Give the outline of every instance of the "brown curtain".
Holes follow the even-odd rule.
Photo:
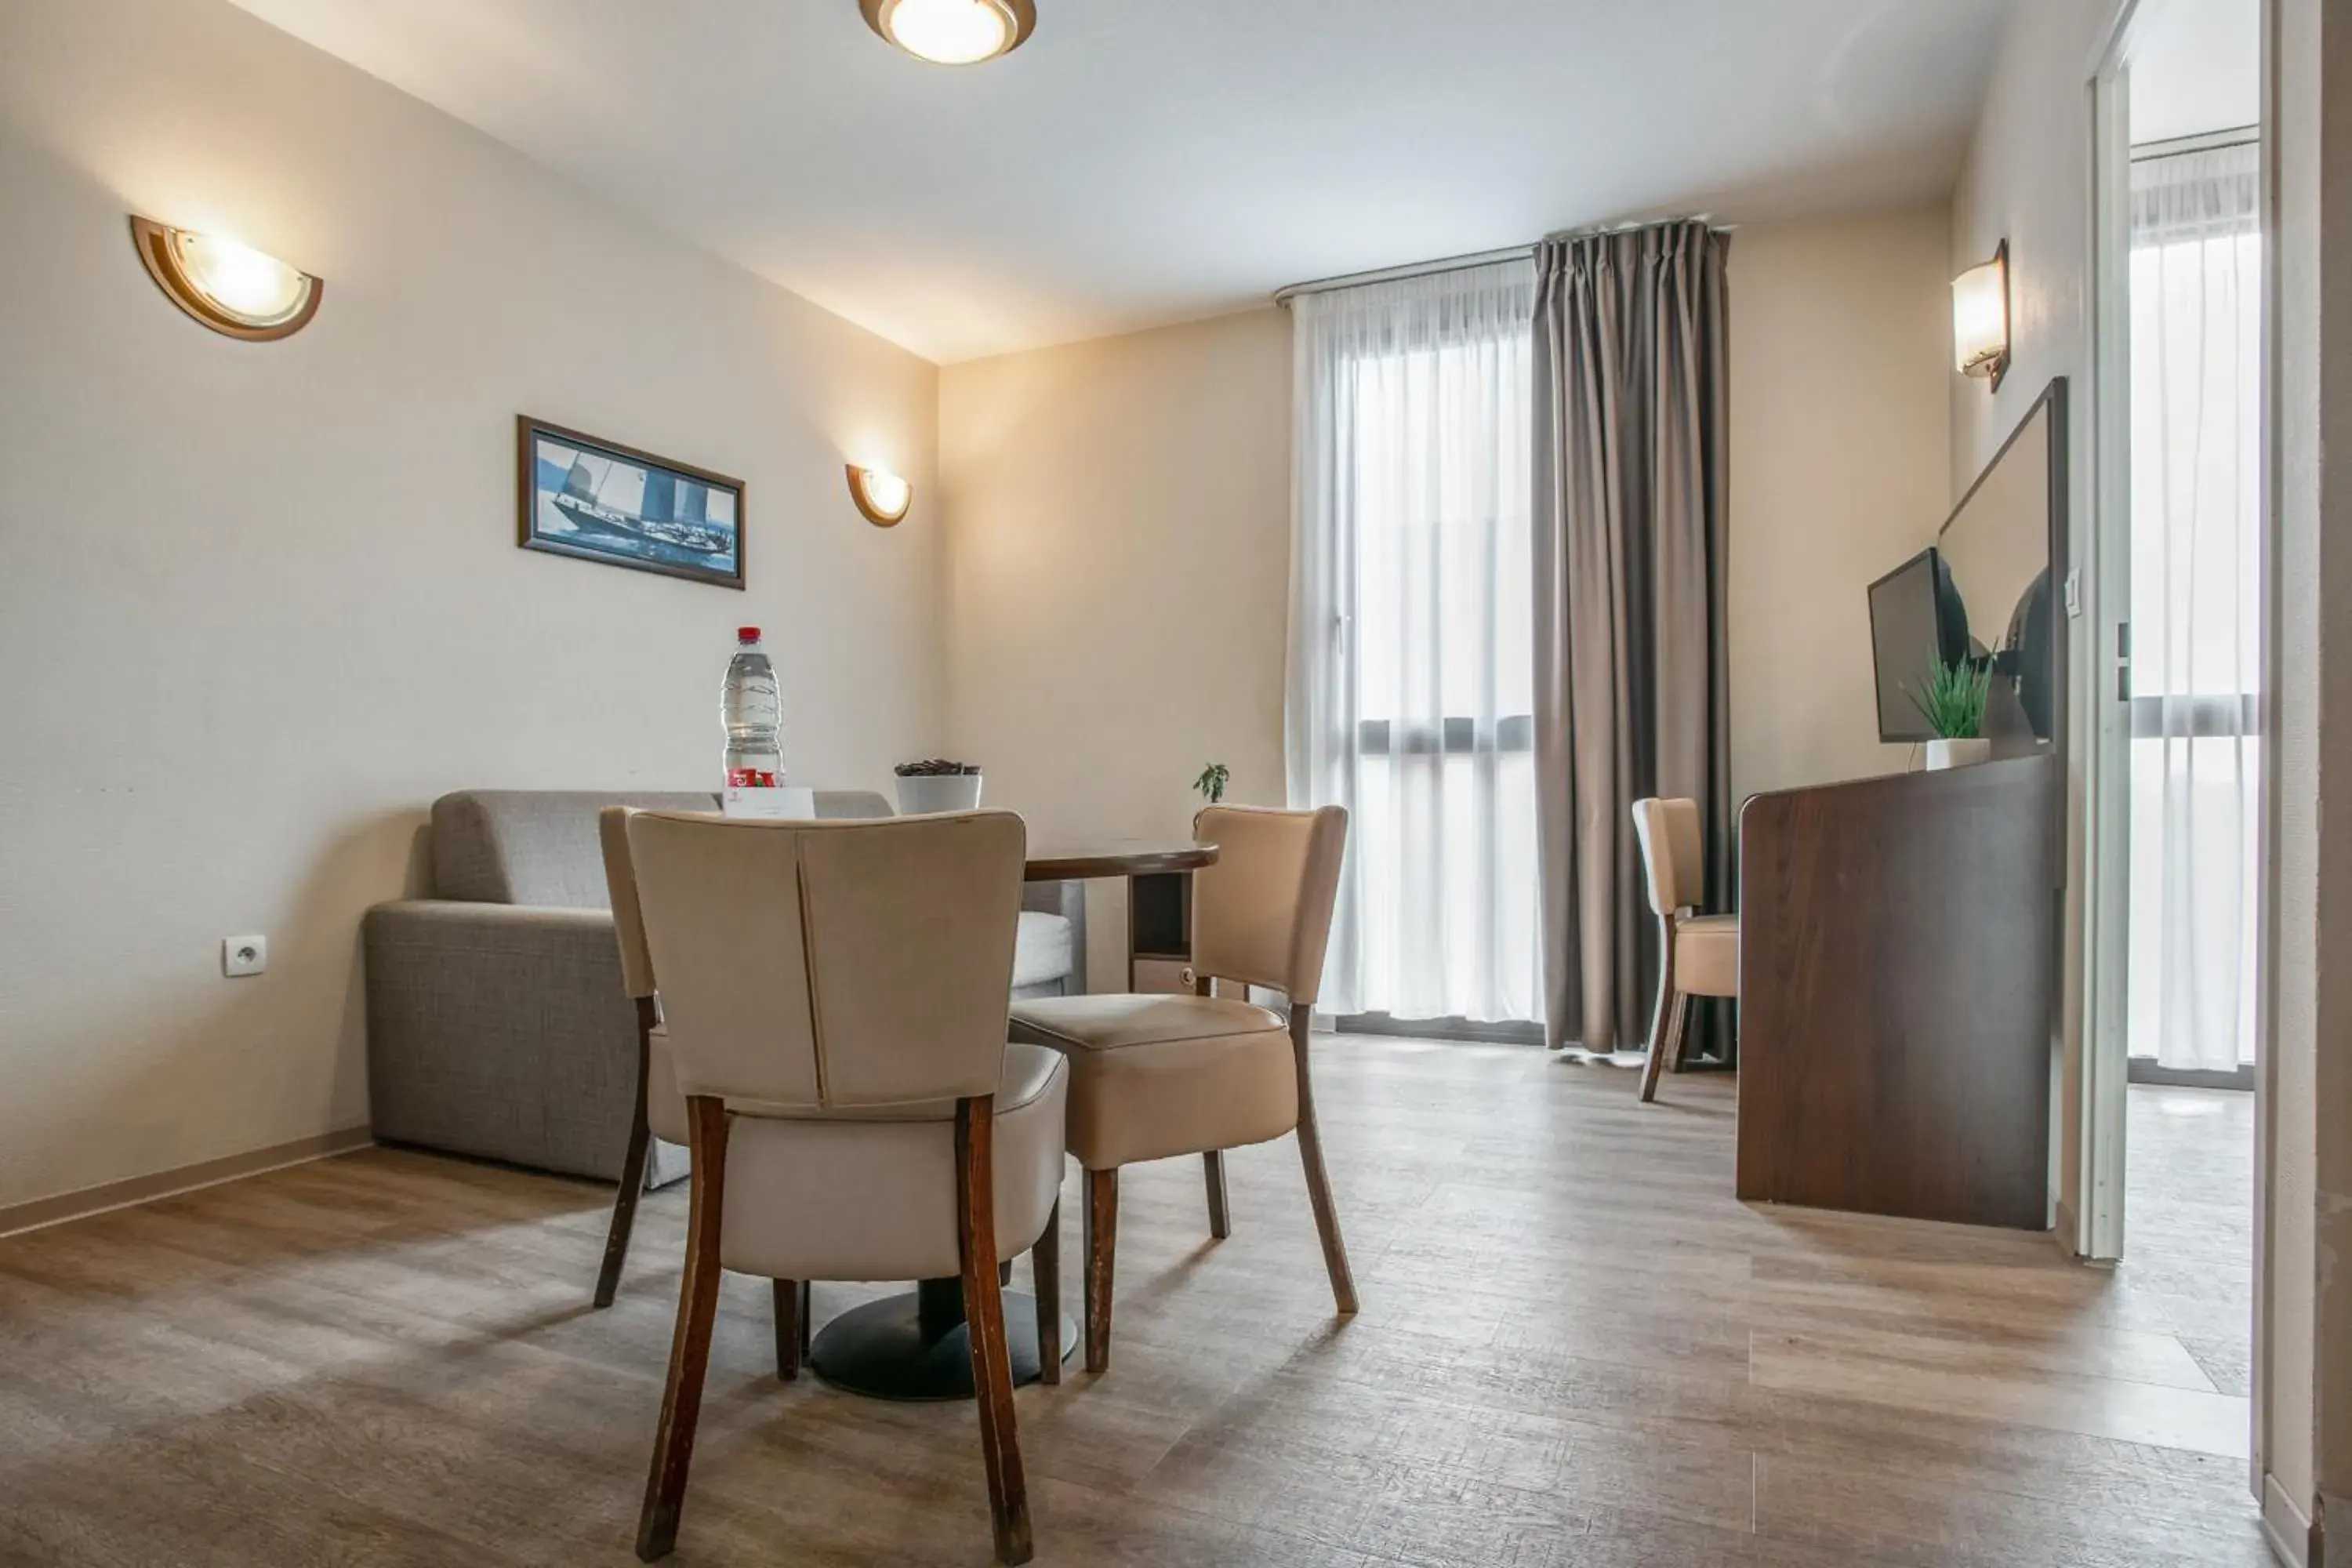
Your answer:
[[[1697,799],[1708,836],[1708,897],[1727,908],[1731,885],[1725,620],[1727,446],[1727,237],[1695,221],[1544,243],[1538,252],[1534,381],[1536,742],[1548,1043],[1601,1051],[1638,1048],[1646,1037],[1656,973],[1654,921],[1646,906],[1629,806],[1645,795]]]

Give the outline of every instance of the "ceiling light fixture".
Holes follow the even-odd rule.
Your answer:
[[[157,286],[183,310],[214,331],[247,341],[268,341],[288,337],[306,325],[316,312],[324,289],[320,279],[236,241],[165,226],[134,216],[130,221],[138,252]]]
[[[1004,55],[1026,41],[1037,24],[1034,0],[859,0],[866,23],[883,38],[919,59],[944,65],[972,65]]]
[[[859,511],[876,527],[891,527],[904,519],[911,505],[911,486],[906,479],[886,470],[846,465],[849,490]]]

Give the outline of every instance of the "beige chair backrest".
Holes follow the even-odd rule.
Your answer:
[[[1309,1005],[1318,997],[1345,847],[1348,816],[1343,807],[1328,806],[1307,812],[1213,805],[1194,817],[1195,840],[1218,846],[1218,859],[1193,874],[1193,968],[1202,974],[1283,990],[1294,1005]]]
[[[656,983],[680,1092],[721,1097],[737,1109],[801,1116],[994,1094],[1002,1075],[1026,839],[1021,817],[1003,811],[880,821],[774,822],[659,812],[625,812],[622,826],[646,957]],[[615,896],[615,928],[629,927]]]
[[[1705,903],[1703,837],[1697,804],[1687,798],[1645,798],[1633,803],[1632,814],[1647,875],[1647,891],[1653,912],[1665,916],[1680,910],[1701,908]]]
[[[625,823],[632,811],[627,806],[606,806],[599,814],[599,833],[625,994],[640,1000],[653,995],[656,988],[629,853]]]
[[[633,998],[646,998],[655,994],[656,985],[629,860],[625,826],[629,808],[614,805],[599,812],[599,831],[611,910],[614,920],[625,994]],[[818,819],[887,819],[894,815],[888,802],[878,792],[818,790],[813,793]]]

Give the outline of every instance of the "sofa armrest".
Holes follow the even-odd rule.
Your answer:
[[[1066,984],[1066,994],[1087,994],[1087,964],[1086,882],[1079,880],[1029,882],[1024,884],[1022,909],[1025,911],[1058,914],[1070,921],[1072,945],[1072,972]]]
[[[362,921],[372,1122],[379,1138],[571,1173],[617,1178],[637,1090],[636,1012],[623,987],[616,939],[607,911],[415,900],[375,906]]]

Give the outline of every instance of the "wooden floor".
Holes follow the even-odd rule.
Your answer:
[[[1686,1075],[1641,1108],[1632,1072],[1559,1063],[1535,1048],[1354,1037],[1318,1043],[1325,1127],[1364,1311],[1335,1322],[1291,1142],[1233,1155],[1234,1237],[1208,1242],[1197,1161],[1134,1169],[1123,1177],[1117,1337],[1111,1372],[1019,1395],[1040,1563],[1822,1567],[1871,1563],[2225,1568],[2263,1563],[2244,1475],[2242,1221],[2135,1191],[2146,1253],[2120,1272],[2070,1267],[2043,1238],[1744,1206],[1731,1199],[1731,1081]],[[0,1242],[0,1563],[180,1565],[627,1563],[668,1341],[685,1204],[678,1189],[649,1198],[619,1304],[589,1311],[608,1191],[410,1153],[372,1151]],[[772,1378],[765,1284],[730,1279],[677,1564],[984,1564],[991,1537],[971,1408],[882,1405]],[[2140,1098],[2135,1121],[2190,1139],[2201,1116]],[[820,1317],[866,1293],[820,1287]]]

